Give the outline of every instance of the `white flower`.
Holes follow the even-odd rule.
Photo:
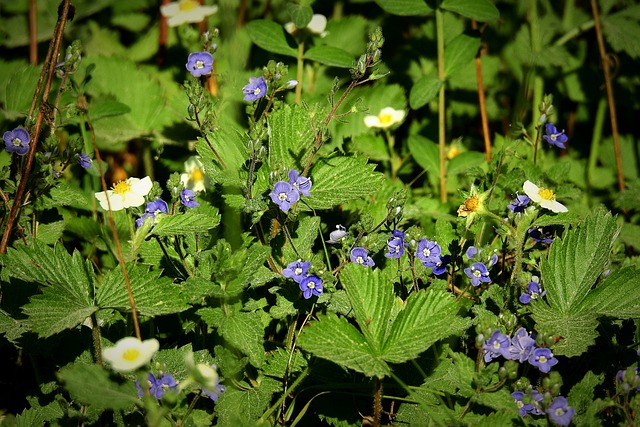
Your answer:
[[[320,35],[320,37],[324,37],[328,34],[325,30],[327,23],[327,19],[324,15],[318,14],[314,14],[311,20],[307,25],[306,28],[312,33]],[[294,34],[298,29],[293,22],[289,22],[284,25],[285,30],[290,34]]]
[[[203,165],[198,156],[192,156],[184,163],[185,173],[181,174],[181,181],[186,188],[196,192],[206,191],[206,187],[210,185],[210,179],[205,174]]]
[[[383,128],[387,128],[395,124],[400,123],[404,119],[405,115],[405,110],[396,110],[391,107],[385,107],[379,112],[377,116],[371,115],[365,117],[364,120],[366,126],[372,128],[370,127]]]
[[[179,0],[179,1],[160,6],[161,14],[168,19],[168,26],[173,27],[186,23],[200,23],[204,18],[217,12],[219,6],[201,6],[197,0]]]
[[[134,337],[126,337],[119,340],[114,347],[105,348],[102,352],[103,359],[110,363],[113,370],[120,372],[130,372],[149,363],[154,354],[159,350],[159,341],[154,338],[142,341]]]
[[[556,200],[553,190],[537,186],[528,180],[523,185],[523,189],[525,193],[533,202],[538,203],[542,207],[557,213],[560,212],[567,212],[568,210],[565,206],[558,202]]]
[[[153,184],[149,176],[142,179],[136,178],[130,178],[125,181],[121,181],[115,184],[112,190],[109,190],[95,193],[95,196],[104,210],[108,210],[110,205],[106,202],[108,196],[112,212],[131,207],[140,206],[145,203],[145,197],[151,189]]]

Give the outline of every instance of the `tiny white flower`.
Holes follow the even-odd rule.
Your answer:
[[[124,373],[132,371],[149,363],[154,354],[159,350],[159,341],[154,338],[142,341],[134,337],[126,337],[119,340],[114,347],[105,348],[102,352],[103,359],[110,363],[113,370]]]
[[[118,211],[126,208],[140,206],[145,203],[145,197],[151,189],[153,184],[149,176],[142,179],[136,178],[132,178],[116,183],[111,190],[104,191],[95,193],[95,197],[99,202],[101,207],[105,210],[109,210],[109,205],[107,201],[108,196],[110,205],[112,211]]]
[[[312,33],[320,35],[320,37],[325,37],[328,33],[325,31],[327,23],[327,19],[324,15],[318,14],[314,14],[311,20],[307,25],[306,28]],[[287,22],[284,26],[285,30],[290,34],[294,34],[298,29],[293,22]]]
[[[196,0],[180,0],[161,6],[161,14],[168,19],[168,26],[173,27],[186,23],[198,23],[204,20],[204,18],[217,12],[218,8],[217,6],[203,6]]]
[[[523,189],[525,193],[533,202],[538,203],[542,207],[557,213],[560,212],[566,212],[569,210],[563,205],[556,201],[556,197],[553,190],[537,186],[528,180],[523,185]]]
[[[364,120],[366,127],[386,128],[390,127],[395,124],[400,123],[404,118],[406,114],[404,110],[396,110],[391,107],[385,107],[376,115],[370,115],[365,117]]]
[[[181,181],[186,188],[195,192],[199,192],[206,191],[206,187],[210,185],[210,180],[205,174],[203,165],[198,156],[192,156],[184,163],[185,173],[181,174]]]
[[[329,240],[326,241],[326,243],[334,244],[339,243],[346,234],[346,228],[343,226],[339,224],[340,225],[336,225],[336,230],[331,232]]]

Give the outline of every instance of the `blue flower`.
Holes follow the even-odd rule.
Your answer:
[[[30,137],[29,133],[24,129],[19,127],[11,131],[8,131],[3,134],[3,138],[5,145],[6,150],[10,153],[15,153],[21,156],[25,155],[28,151],[29,147]]]
[[[163,397],[167,390],[173,390],[177,388],[177,384],[173,376],[169,374],[163,374],[157,379],[152,373],[148,373],[148,382],[150,395],[154,396],[156,399],[160,399]],[[143,390],[141,386],[136,379],[135,384],[138,394],[141,398],[143,395]]]
[[[472,259],[477,255],[478,251],[477,247],[471,246],[467,249],[465,255],[468,259]]]
[[[519,300],[522,304],[529,304],[531,301],[543,296],[546,294],[546,291],[542,291],[540,283],[539,284],[537,280],[533,280],[527,284],[526,292],[520,295]]]
[[[620,370],[617,372],[616,379],[621,385],[622,390],[627,393],[632,389],[640,390],[640,368],[636,367],[630,367],[625,370]]]
[[[186,65],[187,70],[195,77],[198,77],[212,73],[213,69],[213,65],[214,59],[212,54],[208,52],[204,51],[202,52],[198,52],[190,53]]]
[[[402,231],[396,229],[392,231],[392,235],[387,241],[388,248],[388,252],[384,256],[388,258],[398,259],[404,254],[406,245],[404,241],[405,235]]]
[[[361,247],[356,247],[351,250],[350,257],[351,261],[357,264],[359,264],[365,267],[371,267],[375,266],[375,262],[373,260],[368,254],[367,250]]]
[[[529,357],[528,362],[532,365],[537,367],[541,372],[548,373],[552,366],[556,365],[558,361],[553,355],[550,349],[546,348],[536,348]]]
[[[274,186],[273,190],[270,194],[271,199],[279,206],[282,211],[287,212],[292,204],[298,201],[300,197],[299,192],[289,183],[282,181],[278,181]]]
[[[500,356],[507,358],[509,357],[509,350],[510,340],[508,336],[504,334],[500,333],[497,329],[483,345],[483,351],[485,364],[496,358]]]
[[[451,259],[450,255],[439,256],[440,259],[433,268],[432,271],[434,275],[440,275],[445,273],[447,268],[447,265],[451,263]]]
[[[522,213],[530,201],[529,197],[525,195],[517,195],[515,199],[508,205],[508,208],[515,213]]]
[[[136,227],[141,227],[147,217],[152,217],[155,221],[156,214],[161,213],[168,213],[168,205],[164,200],[160,199],[156,199],[155,201],[150,202],[146,205],[144,214],[136,220]]]
[[[563,144],[568,140],[568,137],[564,134],[564,130],[559,132],[554,124],[547,123],[545,127],[547,135],[544,135],[543,138],[552,145],[556,146],[564,150],[567,147]]]
[[[489,273],[484,263],[479,262],[475,262],[468,268],[463,269],[465,273],[471,280],[471,284],[475,287],[479,286],[482,282],[490,282],[491,278],[489,277]]]
[[[196,201],[195,200],[195,196],[196,196],[195,192],[189,189],[183,189],[180,194],[181,203],[186,207],[189,208],[195,208],[199,206],[201,205]]]
[[[263,76],[257,78],[251,77],[248,84],[243,87],[244,99],[246,101],[254,101],[261,98],[265,96],[267,92],[267,84]]]
[[[513,392],[512,394],[519,409],[519,413],[521,416],[525,416],[528,414],[541,415],[542,411],[540,408],[540,404],[543,399],[543,395],[539,393],[535,390],[532,390],[531,395],[527,396],[524,392],[520,391]]]
[[[552,403],[547,407],[546,412],[554,422],[560,426],[568,426],[571,422],[573,415],[574,417],[575,412],[574,408],[568,406],[568,402],[565,397],[559,396],[554,399]]]
[[[219,384],[220,379],[216,374],[216,377],[214,385],[214,389],[208,389],[202,388],[203,394],[210,398],[212,401],[217,402],[218,398],[220,394],[226,391],[226,386]],[[214,371],[217,369],[216,365],[211,365]]]
[[[91,168],[92,164],[92,161],[89,155],[84,153],[81,153],[76,155],[79,163],[82,168],[87,169]]]
[[[310,178],[304,177],[299,175],[297,170],[290,170],[288,174],[289,179],[289,183],[302,195],[307,196],[311,196],[309,191],[312,185],[312,182]]]
[[[553,232],[553,226],[545,226],[540,228],[530,229],[528,231],[529,236],[536,242],[541,243],[550,243],[554,241]]]
[[[303,291],[303,297],[308,300],[313,295],[320,296],[323,292],[323,287],[321,279],[315,275],[310,275],[301,281],[299,284],[300,289]]]
[[[437,265],[440,261],[441,247],[434,241],[430,241],[424,238],[419,241],[417,246],[416,255],[422,262],[425,267],[433,267]]]
[[[508,348],[509,355],[506,359],[515,360],[521,363],[526,362],[535,348],[535,341],[529,334],[526,329],[521,327],[515,333]]]
[[[289,263],[287,266],[282,272],[283,276],[294,279],[297,283],[301,283],[306,277],[309,270],[311,266],[311,262],[307,261],[303,262],[300,260]]]

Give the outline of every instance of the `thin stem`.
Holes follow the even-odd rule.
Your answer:
[[[490,132],[488,122],[488,117],[486,108],[485,95],[482,72],[482,63],[481,59],[482,55],[482,49],[480,49],[475,57],[476,75],[478,90],[479,107],[481,116],[481,121],[483,133],[483,137],[485,148],[485,153],[486,161],[490,163],[492,156],[492,150]],[[472,27],[475,31],[477,28],[477,22],[472,19]]]
[[[616,109],[609,61],[604,43],[602,31],[599,16],[599,12],[596,0],[591,0],[592,11],[594,19],[599,51],[601,59],[604,74],[605,84],[609,109],[616,164],[618,184],[619,191],[624,191],[625,187],[623,168],[619,143],[619,135],[617,121]]]
[[[301,39],[298,46],[297,59],[297,66],[296,79],[298,82],[295,89],[295,103],[299,105],[301,101],[302,91],[302,84],[304,73],[304,39]]]
[[[531,48],[535,59],[532,68],[532,73],[531,77],[533,80],[533,91],[531,111],[532,111],[532,122],[534,125],[533,131],[534,149],[534,164],[536,164],[538,143],[540,135],[538,123],[541,115],[539,108],[543,97],[544,83],[542,77],[538,75],[537,58],[541,51],[541,40],[537,4],[537,0],[529,0],[529,14],[528,18],[530,27],[531,41]]]
[[[439,181],[440,199],[442,203],[447,203],[446,164],[446,135],[445,86],[443,83],[439,90],[438,99],[438,117],[439,139]],[[435,12],[436,24],[437,49],[438,67],[438,76],[440,80],[444,82],[445,77],[444,60],[444,15],[441,9],[437,8]]]
[[[382,384],[380,378],[376,377],[375,380],[374,398],[373,411],[373,427],[379,427],[380,425],[382,410],[381,398],[382,394]]]
[[[28,17],[29,21],[29,62],[33,65],[37,65],[38,61],[37,40],[37,5],[36,0],[29,0],[29,13]]]

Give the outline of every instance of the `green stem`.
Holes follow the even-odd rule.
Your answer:
[[[441,202],[446,203],[447,199],[446,174],[446,130],[445,126],[446,122],[445,117],[445,85],[443,84],[439,90],[438,99],[438,116],[439,138],[439,180],[440,198]],[[437,49],[438,65],[438,77],[443,83],[445,78],[444,71],[444,15],[442,9],[437,8],[435,12],[436,24]]]
[[[602,97],[599,102],[597,107],[592,134],[591,146],[586,174],[587,191],[586,195],[589,201],[590,198],[594,173],[599,154],[599,149],[602,138],[602,134],[607,110],[607,101],[605,97]]]
[[[296,79],[298,83],[295,89],[295,103],[299,105],[301,101],[302,92],[302,88],[304,69],[304,41],[305,40],[301,39],[298,46],[297,59],[297,68]]]
[[[308,366],[296,379],[289,387],[287,393],[283,393],[277,401],[257,420],[256,425],[260,425],[266,423],[268,418],[273,412],[279,408],[283,401],[287,398],[289,394],[295,390],[310,373],[310,367]]]

